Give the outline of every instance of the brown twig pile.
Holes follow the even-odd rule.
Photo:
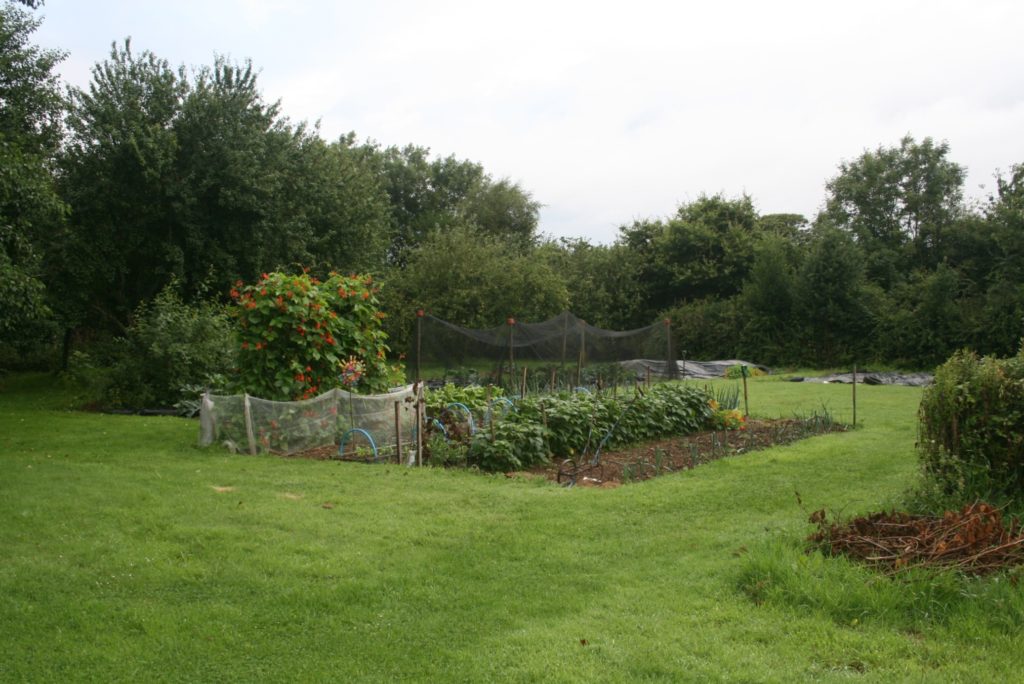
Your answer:
[[[807,539],[831,555],[843,554],[892,571],[921,566],[954,568],[972,574],[985,574],[1024,563],[1024,533],[1019,520],[1013,519],[1006,525],[999,510],[983,501],[965,506],[961,511],[948,511],[940,518],[912,515],[900,512],[878,513],[853,519],[847,523],[827,522],[824,509],[811,514],[810,522],[818,525],[818,530]]]

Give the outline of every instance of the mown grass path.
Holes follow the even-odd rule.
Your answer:
[[[230,455],[196,448],[197,424],[181,419],[106,416],[62,411],[66,398],[46,388],[46,377],[9,378],[0,397],[0,632],[4,646],[0,681],[777,681],[816,680],[1013,681],[1024,668],[1020,590],[1001,580],[920,579],[902,585],[839,561],[804,555],[799,541],[810,528],[793,492],[799,491],[805,507],[867,512],[895,500],[914,478],[917,390],[897,387],[859,388],[861,429],[720,461],[686,472],[612,490],[560,489],[547,483],[452,471]],[[849,387],[760,381],[751,384],[751,412],[772,417],[827,407],[849,420]]]

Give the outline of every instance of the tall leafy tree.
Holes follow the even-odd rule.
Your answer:
[[[41,22],[13,5],[5,2],[0,8],[0,343],[28,344],[39,339],[40,325],[49,314],[41,271],[41,258],[59,228],[65,209],[55,190],[53,179],[53,162],[62,138],[61,118],[64,104],[55,67],[65,56],[59,51],[42,49],[30,41]]]
[[[391,207],[391,231],[388,264],[404,266],[413,251],[435,234],[471,224],[482,234],[493,236],[521,250],[528,250],[536,244],[540,205],[521,186],[506,179],[494,180],[480,164],[450,156],[431,159],[430,149],[414,145],[381,149],[377,144],[370,142],[358,148],[367,166],[374,169],[387,192]]]
[[[173,212],[178,184],[174,173],[179,144],[173,128],[190,88],[182,69],[175,69],[148,51],[136,55],[127,40],[122,47],[113,46],[108,60],[95,66],[88,90],[71,89],[71,109],[68,120],[71,133],[62,180],[62,192],[73,211],[62,257],[66,300],[75,296],[81,316],[99,317],[111,325],[123,329],[138,302],[152,298],[176,274],[182,260]]]
[[[795,339],[796,324],[795,317],[796,277],[800,254],[791,240],[771,232],[763,238],[757,246],[749,275],[743,286],[739,301],[743,317],[742,339],[744,350],[766,364],[792,360],[798,356],[799,346]]]
[[[73,212],[65,252],[67,290],[82,294],[79,309],[99,314],[115,327],[123,327],[140,301],[151,299],[171,278],[179,281],[186,299],[195,299],[211,288],[224,294],[234,279],[252,280],[262,272],[305,265],[323,271],[380,269],[387,243],[389,207],[383,187],[349,137],[328,145],[314,128],[288,123],[276,102],[264,101],[251,63],[236,64],[220,59],[189,74],[146,51],[136,55],[128,41],[112,48],[109,59],[95,67],[89,90],[72,90],[71,134],[62,187]]]
[[[536,321],[548,318],[566,309],[569,299],[565,281],[545,260],[518,251],[499,239],[482,233],[473,225],[461,225],[432,235],[411,254],[405,267],[393,272],[382,293],[386,307],[393,314],[388,332],[400,344],[407,339],[412,314],[417,309],[425,309],[437,317],[468,327],[480,328],[498,325],[510,317]]]
[[[619,242],[640,254],[640,279],[645,287],[643,308],[650,314],[665,310],[679,302],[713,297],[728,298],[738,293],[750,267],[754,246],[761,231],[759,219],[750,198],[727,199],[721,195],[701,196],[697,201],[680,206],[675,215],[665,221],[639,221],[620,229]]]
[[[918,143],[908,134],[897,147],[880,147],[874,151],[867,151],[855,160],[841,164],[837,175],[828,182],[826,206],[821,219],[851,234],[866,252],[869,277],[887,288],[906,277],[914,267],[934,268],[941,260],[946,232],[960,214],[965,168],[947,159],[949,148],[947,143],[936,143],[929,137]]]
[[[873,324],[864,282],[863,252],[848,234],[834,229],[821,229],[816,235],[797,275],[793,301],[803,335],[805,360],[826,365],[849,362],[868,353],[868,338]]]
[[[606,329],[626,330],[651,324],[652,318],[641,318],[640,299],[642,289],[638,277],[638,257],[623,244],[595,245],[584,239],[562,239],[541,244],[536,251],[537,258],[544,259],[565,282],[569,296],[568,309],[589,323]]]

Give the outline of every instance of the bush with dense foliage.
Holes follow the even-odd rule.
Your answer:
[[[934,384],[925,391],[919,411],[920,425],[919,452],[927,479],[944,494],[966,502],[979,498],[992,498],[1024,500],[1024,391],[1024,346],[1016,356],[1011,358],[981,357],[970,351],[959,351],[936,371]]]
[[[75,353],[72,371],[88,384],[93,400],[106,407],[149,408],[170,406],[190,396],[196,386],[222,386],[236,363],[234,336],[230,319],[221,305],[205,302],[190,304],[183,302],[173,282],[152,300],[137,307],[132,321],[124,336],[115,338],[108,344],[95,344],[91,354]]]
[[[386,338],[381,323],[384,315],[379,309],[377,294],[379,290],[370,276],[332,274],[324,282],[306,273],[295,275],[277,272],[263,275],[258,282],[245,286],[240,280],[231,294],[235,302],[231,312],[237,321],[240,341],[239,382],[246,392],[268,399],[301,400],[337,387],[363,393],[379,393],[387,390],[401,368],[388,364]]]

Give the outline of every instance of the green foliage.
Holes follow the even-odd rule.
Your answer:
[[[196,393],[212,386],[222,389],[236,362],[235,340],[230,319],[222,306],[210,303],[185,304],[172,283],[150,301],[138,306],[125,336],[114,339],[106,349],[97,348],[93,357],[78,352],[72,369],[75,376],[91,380],[93,398],[106,407],[144,408],[167,407],[194,397]]]
[[[64,104],[56,68],[65,57],[61,52],[41,49],[31,43],[31,37],[41,22],[8,2],[0,7],[0,357],[14,356],[9,360],[0,360],[4,365],[29,356],[37,349],[50,346],[55,331],[42,272],[42,263],[46,248],[59,230],[66,209],[57,196],[51,171],[61,138],[61,120]]]
[[[569,297],[568,310],[592,325],[610,330],[628,330],[648,325],[652,320],[646,316],[646,304],[641,297],[643,289],[639,279],[642,262],[639,253],[620,243],[609,245],[595,245],[584,239],[561,239],[540,244],[536,252],[536,258],[545,260],[565,281]]]
[[[451,467],[466,466],[467,462],[469,449],[468,444],[458,441],[446,439],[444,435],[437,433],[432,433],[424,445],[426,462],[432,466]]]
[[[245,392],[269,399],[304,399],[336,387],[364,393],[379,393],[387,390],[398,368],[387,364],[386,335],[382,328],[377,294],[379,290],[370,276],[345,276],[335,273],[322,282],[306,273],[296,275],[274,272],[249,285],[238,282],[231,295],[237,300],[231,312],[238,322],[240,341],[239,380]]]
[[[496,386],[483,386],[475,385],[459,386],[448,383],[439,388],[427,389],[424,394],[428,415],[437,416],[452,403],[461,403],[472,411],[476,419],[483,420],[492,401],[503,396],[505,390]]]
[[[621,397],[606,392],[602,394],[581,393],[531,396],[517,402],[514,410],[495,423],[493,439],[488,429],[478,432],[470,453],[472,461],[484,470],[511,470],[530,467],[553,458],[560,459],[578,457],[583,453],[594,454],[598,447],[611,448],[667,436],[691,433],[707,426],[712,414],[709,395],[705,390],[680,383],[663,383],[653,387],[646,394]]]
[[[564,310],[568,301],[568,294],[564,281],[548,264],[511,248],[500,239],[485,234],[469,225],[460,225],[449,230],[432,234],[420,247],[410,253],[406,267],[390,273],[386,305],[388,310],[396,313],[396,323],[389,331],[399,343],[408,343],[409,327],[412,312],[423,309],[440,318],[456,322],[467,327],[488,327],[511,316],[527,320],[544,320]]]
[[[826,366],[847,362],[865,354],[872,321],[866,301],[862,253],[850,236],[837,230],[826,228],[818,232],[798,273],[795,290],[795,304],[803,337],[805,358],[811,358],[816,363]]]
[[[40,280],[10,261],[0,243],[0,348],[9,348],[15,350],[20,356],[33,348],[46,345],[53,336],[53,328],[50,323],[51,311],[45,300],[45,286]],[[0,226],[0,242],[1,244],[3,227]]]
[[[755,366],[747,366],[739,364],[735,364],[727,368],[723,376],[728,379],[742,379],[744,376],[749,377],[760,377],[766,375],[765,371]]]
[[[95,66],[88,90],[71,89],[70,136],[61,179],[62,195],[73,209],[69,231],[50,277],[76,293],[78,313],[102,311],[103,319],[90,325],[123,326],[137,302],[149,298],[173,277],[180,281],[186,301],[198,297],[208,283],[225,284],[293,264],[304,264],[324,273],[331,269],[372,269],[382,264],[388,231],[386,194],[349,139],[327,145],[312,128],[292,125],[280,115],[278,104],[265,102],[257,85],[257,70],[249,63],[236,65],[222,58],[189,74],[148,51],[135,53],[129,42],[112,48],[109,59]]]
[[[920,434],[918,449],[925,475],[946,494],[954,496],[962,503],[989,497],[1010,498],[1024,504],[1024,433],[1020,430],[1024,423],[1024,346],[1014,358],[981,357],[970,351],[959,351],[936,371],[934,385],[925,390],[920,407]]]
[[[468,455],[469,463],[483,470],[493,472],[504,472],[526,469],[549,461],[548,451],[545,443],[546,431],[541,423],[523,421],[516,419],[506,419],[495,424],[492,430],[478,432],[471,444]],[[515,416],[519,413],[511,413],[510,416]]]
[[[839,174],[829,182],[825,214],[832,224],[850,232],[872,254],[886,255],[889,260],[873,259],[868,274],[872,279],[887,288],[912,267],[935,267],[948,229],[959,211],[966,169],[948,160],[949,143],[936,143],[929,137],[918,143],[909,135],[900,140],[900,146],[867,151],[854,161],[841,163]]]
[[[407,263],[412,253],[433,236],[461,225],[470,226],[481,234],[489,236],[519,252],[526,252],[535,244],[540,204],[518,185],[506,179],[494,180],[479,164],[451,156],[431,159],[429,149],[415,145],[382,149],[374,143],[366,143],[356,149],[367,169],[371,169],[390,200],[391,238],[387,256],[387,264],[401,268]]]
[[[706,298],[682,304],[665,312],[663,317],[671,319],[673,341],[676,349],[685,350],[685,357],[692,359],[720,359],[737,358],[741,342],[739,333],[742,329],[743,319],[738,298],[734,297],[727,299]]]

